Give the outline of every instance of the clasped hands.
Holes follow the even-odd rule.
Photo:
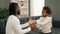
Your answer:
[[[31,30],[37,30],[37,27],[35,26],[36,22],[36,20],[29,19],[29,23],[31,28]]]

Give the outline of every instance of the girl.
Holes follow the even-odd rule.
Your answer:
[[[36,27],[41,27],[42,25],[42,34],[51,34],[51,29],[52,25],[51,20],[52,22],[52,18],[48,16],[51,14],[51,11],[49,7],[43,7],[42,13],[42,17],[39,17],[41,18],[36,21],[39,26]]]

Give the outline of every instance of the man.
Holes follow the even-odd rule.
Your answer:
[[[18,3],[11,3],[9,6],[9,10],[10,16],[8,18],[6,28],[6,34],[24,34],[29,32],[30,31],[31,31],[30,25],[33,24],[35,24],[35,20],[28,20],[30,21],[22,25],[21,26],[20,21],[17,17],[17,15],[21,14],[20,13],[18,5]],[[29,27],[25,29],[21,29],[26,27],[28,26]]]

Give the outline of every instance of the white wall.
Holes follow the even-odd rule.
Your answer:
[[[60,19],[60,0],[58,1],[59,7],[58,5],[59,11],[59,21]]]
[[[3,8],[7,8],[7,10],[10,2],[10,0],[0,0],[0,7]]]
[[[10,2],[13,2],[18,3],[18,0],[10,0]]]

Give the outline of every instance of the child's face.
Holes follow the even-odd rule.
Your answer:
[[[49,14],[47,13],[46,10],[43,9],[42,12],[42,16],[45,17]]]

